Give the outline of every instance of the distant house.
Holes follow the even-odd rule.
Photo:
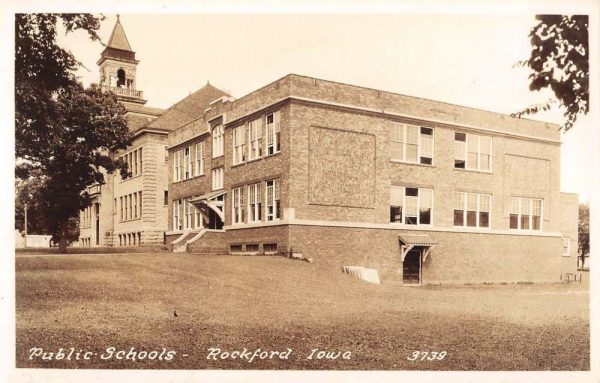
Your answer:
[[[19,249],[20,248],[49,248],[51,245],[52,235],[36,235],[28,234],[26,238],[24,233],[20,232],[19,230],[15,230],[15,247]]]
[[[499,281],[558,281],[562,273],[577,270],[577,195],[560,193],[560,134],[558,126],[455,105],[297,75],[288,75],[239,99],[224,97],[214,101],[199,118],[168,132],[169,158],[169,230],[166,238],[175,251],[261,254],[297,252],[313,258],[314,262],[339,271],[342,266],[360,266],[378,269],[383,281],[409,284]]]

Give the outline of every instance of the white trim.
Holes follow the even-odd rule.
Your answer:
[[[415,120],[425,124],[431,123],[448,125],[454,128],[459,128],[511,137],[520,138],[548,143],[561,144],[560,140],[547,139],[519,133],[513,133],[491,128],[486,128],[478,127],[468,124],[462,124],[454,122],[437,119],[420,117],[413,115],[402,113],[391,112],[383,110],[357,106],[348,104],[337,103],[309,98],[290,95],[282,98],[266,105],[258,110],[253,111],[239,116],[226,123],[229,124],[257,113],[262,110],[267,109],[286,100],[294,100],[336,107],[356,110],[373,113],[386,116],[406,118]],[[506,115],[498,114],[504,116]]]
[[[276,221],[271,221],[248,223],[242,226],[224,226],[224,230],[233,230],[263,227],[286,225],[332,227],[363,228],[368,229],[400,230],[441,232],[462,233],[502,235],[545,237],[555,237],[560,238],[563,234],[556,232],[527,231],[509,230],[501,230],[482,228],[463,228],[417,225],[412,225],[388,223],[368,223],[339,221],[307,220],[295,219],[284,219]]]

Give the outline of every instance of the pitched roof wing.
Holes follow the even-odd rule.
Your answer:
[[[173,130],[179,127],[185,123],[195,119],[201,117],[209,106],[211,102],[224,96],[230,97],[229,94],[209,84],[208,84],[176,103],[168,109],[158,118],[147,125],[147,127],[169,130]]]

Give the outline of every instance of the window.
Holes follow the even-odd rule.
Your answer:
[[[168,190],[164,190],[163,205],[167,206],[168,204]]]
[[[402,211],[404,196],[404,187],[396,187],[392,186],[391,190],[390,213],[390,222],[403,223],[402,215]]]
[[[232,189],[232,223],[234,224],[243,223],[244,219],[243,214],[243,208],[244,204],[243,199],[243,187],[240,187]]]
[[[124,217],[123,212],[123,197],[120,197],[120,221],[123,221]]]
[[[133,194],[134,200],[134,213],[133,218],[137,218],[138,210],[138,198],[137,193],[135,193]]]
[[[186,147],[184,150],[184,179],[188,179],[192,177],[192,164],[193,166],[191,152],[191,147]]]
[[[246,126],[242,125],[233,129],[233,164],[237,164],[245,162],[246,150]]]
[[[200,211],[197,207],[194,206],[195,223],[195,227],[197,228],[201,228],[204,226],[202,221],[202,217]]]
[[[129,219],[132,219],[133,215],[133,199],[131,193],[128,198],[129,202]]]
[[[263,249],[264,253],[268,254],[272,254],[277,253],[277,248],[278,248],[276,243],[268,243],[270,244],[265,244],[263,245]]]
[[[181,200],[177,200],[173,201],[173,230],[180,230],[182,229],[181,225],[180,216]]]
[[[271,155],[280,152],[280,112],[278,111],[273,113],[266,116],[266,154]]]
[[[541,224],[543,213],[543,201],[540,199],[536,199],[521,197],[511,197],[510,202],[510,212],[509,225],[510,229],[527,230],[541,230]]]
[[[459,192],[454,192],[454,226],[482,227],[490,228],[490,223],[491,199],[491,195],[486,194]]]
[[[455,134],[455,168],[483,171],[491,171],[491,165],[492,141],[491,137],[457,132]]]
[[[196,165],[194,171],[195,171],[194,175],[197,176],[204,174],[204,141],[201,142],[197,143],[196,142],[195,149],[196,161]]]
[[[422,127],[406,124],[397,124],[392,128],[391,143],[391,159],[394,160],[431,165],[433,164],[433,128]]]
[[[261,209],[261,197],[260,184],[255,184],[248,186],[248,222],[258,222],[262,220],[261,214],[262,210]]]
[[[180,160],[181,155],[181,151],[176,151],[175,153],[174,151],[173,164],[173,178],[174,182],[177,182],[181,180],[181,168],[180,164],[181,158]]]
[[[124,220],[127,220],[128,218],[128,197],[126,194],[124,197],[125,206],[124,211]]]
[[[213,128],[212,133],[212,158],[218,157],[223,155],[223,151],[224,147],[223,145],[224,141],[224,128],[222,124],[218,124]]]
[[[276,220],[281,218],[280,209],[281,211],[280,194],[280,183],[278,179],[266,181],[266,217],[267,221],[271,221]]]
[[[409,225],[430,225],[432,222],[433,196],[433,190],[424,188],[415,188],[399,186],[391,186],[390,213],[390,222],[397,223],[401,223]]]
[[[184,217],[184,225],[185,229],[191,229],[193,226],[193,215],[191,203],[189,202],[189,198],[187,198],[183,200]]]
[[[139,153],[138,155],[139,159],[139,174],[142,174],[143,172],[143,163],[142,148],[140,148],[138,149]]]
[[[257,244],[247,244],[246,247],[246,252],[249,253],[258,253],[259,251],[259,245]]]
[[[570,238],[562,238],[562,250],[563,248],[562,255],[565,256],[570,256]]]
[[[230,245],[230,253],[241,253],[242,251],[242,246],[241,244],[239,245]]]
[[[139,207],[139,217],[142,218],[142,191],[138,192],[139,196],[138,195]]]
[[[133,174],[136,175],[138,174],[138,159],[137,150],[136,150],[134,151],[133,152]]]
[[[118,199],[114,198],[114,204],[113,215],[116,215],[117,213],[117,200]]]
[[[261,144],[262,140],[262,127],[261,125],[262,119],[257,119],[248,123],[248,127],[249,141],[249,147],[248,160],[253,160],[261,157],[262,153],[262,148]]]
[[[212,190],[218,190],[223,188],[223,167],[218,167],[220,168],[213,169],[212,172]]]

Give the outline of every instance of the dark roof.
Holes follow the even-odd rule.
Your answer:
[[[147,125],[147,127],[167,130],[171,131],[192,120],[201,117],[212,102],[224,96],[230,97],[229,94],[207,83],[206,85],[190,95],[186,97],[169,108],[158,118]]]
[[[117,14],[117,20],[110,37],[108,42],[107,47],[126,51],[133,52],[131,47],[126,36],[123,28],[120,22],[119,16]]]
[[[129,112],[144,114],[155,116],[159,116],[163,114],[165,111],[165,109],[150,107],[142,105],[131,103],[126,103],[128,104],[124,104],[126,110]]]
[[[117,20],[114,27],[108,42],[105,48],[101,54],[101,57],[97,63],[99,65],[104,61],[102,60],[109,58],[135,63],[139,62],[135,58],[135,53],[132,49],[126,36],[122,25],[121,25],[119,16],[117,14]]]

